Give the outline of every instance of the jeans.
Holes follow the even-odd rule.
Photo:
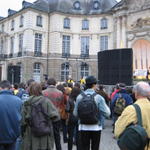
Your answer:
[[[67,129],[66,120],[62,119],[61,120],[62,127],[63,135],[63,139],[64,143],[67,143],[68,138],[67,137]]]
[[[101,135],[101,131],[80,131],[81,149],[84,150],[91,150],[89,149],[94,150],[99,150],[99,147]]]
[[[16,146],[16,142],[9,144],[0,144],[0,150],[15,150]]]
[[[20,137],[18,137],[16,141],[16,146],[15,150],[20,150],[21,145],[22,141],[22,138]]]
[[[53,126],[54,138],[55,142],[56,150],[62,150],[61,146],[61,142],[60,131],[61,125],[61,121],[55,121],[57,122],[53,122]]]

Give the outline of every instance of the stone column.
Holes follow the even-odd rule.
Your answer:
[[[127,40],[126,29],[126,23],[127,19],[126,16],[123,16],[122,21],[122,36],[123,48],[127,48],[127,41],[126,38]]]

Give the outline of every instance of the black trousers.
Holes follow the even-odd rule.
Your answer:
[[[61,125],[61,121],[56,121],[58,122],[53,122],[53,126],[54,138],[55,142],[56,150],[62,150],[61,146],[61,142],[60,131]]]
[[[81,148],[83,150],[91,150],[89,149],[94,150],[99,150],[100,141],[101,135],[101,131],[80,131]]]

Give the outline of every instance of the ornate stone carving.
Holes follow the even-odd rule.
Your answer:
[[[150,17],[145,17],[147,18],[138,18],[131,26],[131,28],[141,28],[146,26],[150,26]]]

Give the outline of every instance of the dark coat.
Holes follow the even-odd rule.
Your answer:
[[[52,133],[49,135],[48,135],[40,137],[36,137],[32,134],[31,129],[29,125],[28,121],[31,117],[31,104],[36,102],[40,99],[43,98],[43,96],[31,96],[27,102],[26,100],[23,106],[22,115],[22,120],[21,124],[24,132],[23,134],[23,138],[22,149],[20,150],[51,150],[53,149],[54,141],[53,130]],[[50,102],[48,98],[44,97],[46,101],[42,103],[42,107],[46,110],[49,117],[49,124],[52,124],[53,121],[58,121],[60,118],[59,114],[57,110],[54,105]]]

